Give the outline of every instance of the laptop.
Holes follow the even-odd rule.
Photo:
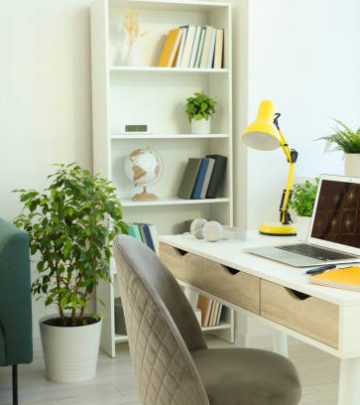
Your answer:
[[[355,178],[327,175],[321,175],[314,207],[309,234],[305,243],[284,244],[276,246],[267,246],[249,249],[246,251],[254,254],[293,266],[298,267],[316,266],[330,264],[356,263],[360,261],[360,178]]]

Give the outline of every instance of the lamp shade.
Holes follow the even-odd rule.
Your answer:
[[[280,146],[282,143],[279,131],[274,123],[275,112],[274,103],[270,100],[263,100],[260,104],[257,117],[255,121],[247,127],[242,136],[243,142],[252,148],[266,151],[273,150]]]

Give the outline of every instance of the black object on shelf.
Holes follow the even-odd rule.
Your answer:
[[[115,333],[119,335],[127,335],[126,327],[123,309],[121,299],[122,298],[118,297],[114,299],[114,306],[115,326]]]

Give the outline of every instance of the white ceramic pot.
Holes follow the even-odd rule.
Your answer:
[[[64,327],[47,325],[44,321],[55,317],[53,315],[40,319],[40,326],[41,338],[45,364],[46,376],[49,380],[61,383],[76,383],[88,380],[95,376],[98,356],[102,321],[89,325],[74,327]]]
[[[360,177],[360,154],[354,153],[352,154],[345,154],[345,159],[344,166],[345,176],[350,177]]]
[[[307,238],[309,233],[311,221],[311,217],[299,216],[298,215],[296,220],[297,232],[297,239],[305,241]]]
[[[199,120],[193,119],[191,121],[191,130],[192,134],[209,134],[210,132],[210,122],[211,118],[210,116],[208,120],[203,119]]]

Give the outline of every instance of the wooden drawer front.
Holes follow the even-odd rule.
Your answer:
[[[263,280],[261,280],[261,315],[265,318],[285,326],[333,347],[338,348],[339,322],[339,309],[338,305],[288,289],[280,285]]]
[[[210,260],[201,257],[191,253],[182,254],[176,249],[171,246],[165,244],[161,244],[160,249],[160,256],[163,261],[169,268],[176,278],[188,283],[235,305],[257,314],[260,314],[260,279],[242,272],[237,272]]]

